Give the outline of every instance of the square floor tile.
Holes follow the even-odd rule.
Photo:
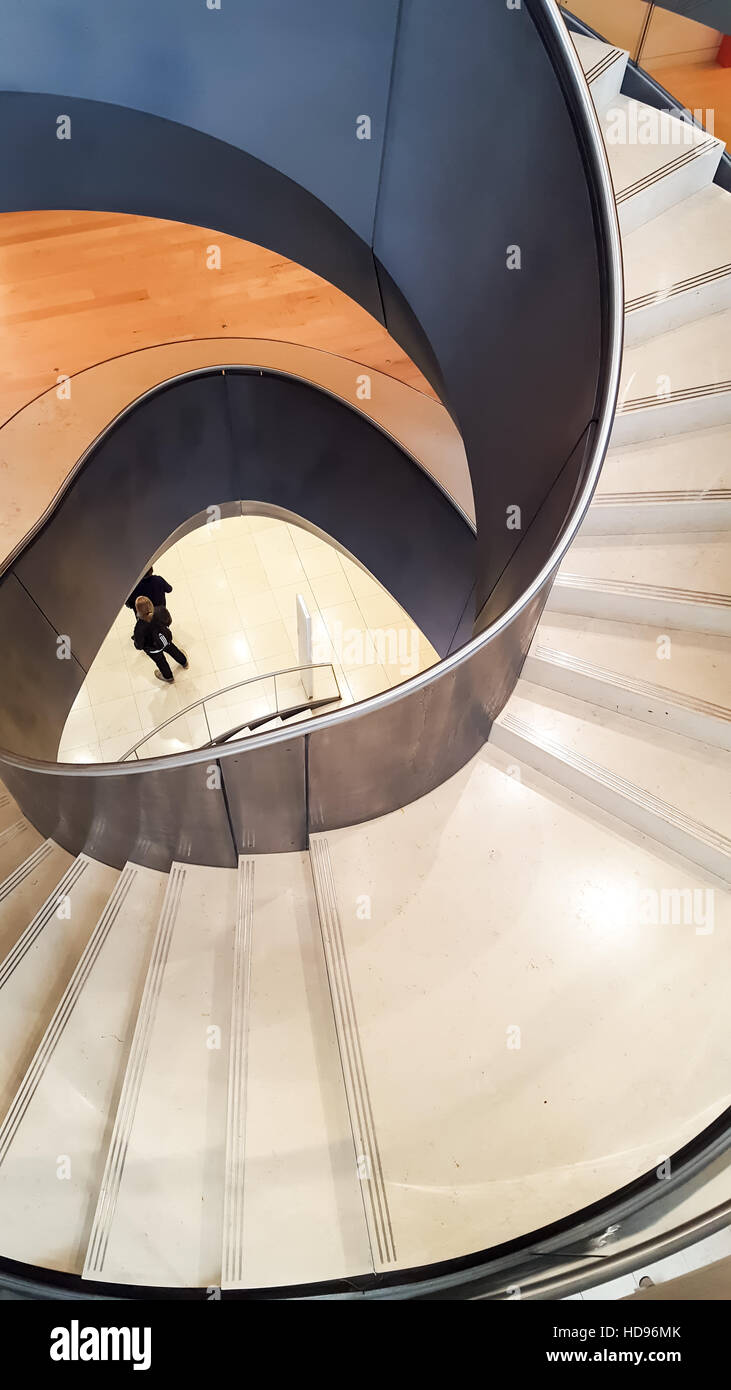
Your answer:
[[[253,652],[250,638],[255,629],[248,632],[242,628],[237,612],[237,624],[227,632],[209,635],[207,642],[214,671],[225,670],[243,665],[253,660]]]
[[[289,644],[284,623],[281,619],[246,630],[252,656],[257,661],[274,653],[288,650]]]
[[[121,734],[142,732],[136,697],[130,694],[120,699],[106,701],[94,708],[94,717],[100,741]]]
[[[341,604],[355,602],[355,597],[346,577],[342,570],[338,572],[311,578],[311,587],[318,605],[322,609],[328,608]]]

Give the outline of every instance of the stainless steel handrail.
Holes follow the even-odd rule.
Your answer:
[[[610,437],[617,400],[622,356],[623,290],[621,243],[612,181],[599,123],[581,66],[555,0],[540,0],[540,14],[550,33],[552,54],[562,64],[564,81],[568,84],[583,118],[582,134],[593,177],[601,236],[606,254],[607,331],[604,370],[591,457],[573,512],[546,562],[522,595],[486,629],[450,656],[400,685],[344,709],[317,716],[305,728],[273,730],[249,740],[234,750],[236,757],[255,749],[307,736],[370,715],[449,677],[505,630],[530,605],[557,568],[580,528],[592,499]],[[112,776],[135,776],[153,768],[179,768],[203,762],[211,754],[198,750],[130,763],[58,764],[21,756],[0,748],[0,760],[16,768],[41,771],[47,775],[90,779]],[[129,405],[100,434],[83,457],[142,400],[176,381],[202,373],[189,371],[160,384]],[[219,369],[205,368],[205,375]],[[223,758],[232,750],[221,750]]]
[[[275,671],[249,677],[242,681],[212,692],[198,699],[174,714],[147,733],[125,753],[120,761],[124,762],[132,757],[136,749],[170,725],[207,702],[231,691],[240,689],[247,685],[273,680],[275,684],[275,699],[277,706],[270,717],[275,718],[281,712],[278,705],[276,685],[277,677],[299,672],[329,669],[332,674],[337,693],[332,699],[336,700],[342,698],[340,688],[332,663],[307,663],[287,668],[281,668]]]

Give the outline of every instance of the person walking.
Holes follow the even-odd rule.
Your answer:
[[[151,566],[136,586],[124,604],[134,612],[137,598],[143,596],[151,600],[154,607],[164,607],[166,594],[172,592],[172,587],[161,575],[155,575]]]
[[[132,639],[136,649],[144,651],[157,667],[155,677],[170,684],[175,679],[166,657],[170,656],[185,669],[189,668],[187,656],[173,643],[170,623],[170,615],[164,607],[155,608],[151,599],[141,594],[136,600],[135,607],[137,618]]]

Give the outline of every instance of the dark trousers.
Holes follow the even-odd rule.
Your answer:
[[[172,679],[172,672],[165,655],[169,654],[177,662],[182,666],[186,665],[187,659],[182,651],[175,644],[170,643],[165,650],[165,652],[154,653],[148,652],[147,654],[153,661],[164,678],[168,680]]]

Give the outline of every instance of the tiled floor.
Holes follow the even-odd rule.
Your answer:
[[[297,665],[296,595],[302,594],[312,616],[313,660],[333,663],[344,702],[362,700],[417,673],[439,660],[436,651],[395,601],[375,579],[333,547],[299,526],[263,516],[240,516],[201,527],[170,548],[154,566],[174,587],[168,599],[175,642],[189,655],[190,669],[184,672],[172,662],[176,684],[167,687],[155,679],[155,666],[130,640],[134,621],[129,609],[123,608],[99,651],[67,719],[59,747],[59,760],[72,762],[111,761],[120,758],[146,733],[202,697],[243,680]],[[247,691],[247,716],[267,712],[271,682],[255,685]]]

